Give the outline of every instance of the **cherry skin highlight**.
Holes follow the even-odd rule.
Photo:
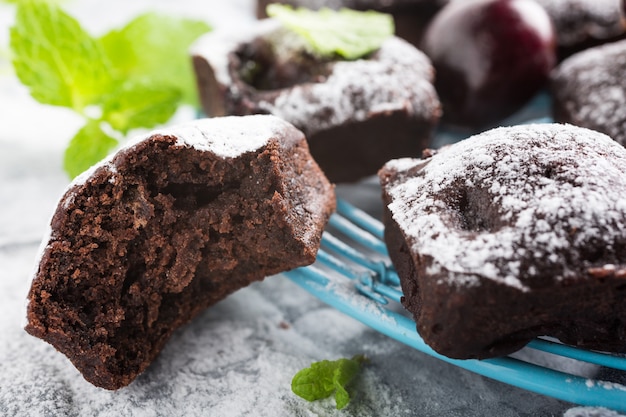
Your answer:
[[[423,51],[432,59],[436,72],[436,87],[443,106],[443,122],[474,129],[490,127],[516,111],[531,99],[545,84],[556,62],[555,45],[555,33],[550,18],[542,7],[533,0],[457,0],[442,9],[435,17],[427,29],[422,44]]]

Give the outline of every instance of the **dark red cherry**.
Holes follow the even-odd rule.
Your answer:
[[[423,40],[422,49],[432,59],[436,72],[436,85],[443,107],[443,122],[477,129],[491,126],[518,110],[544,86],[556,61],[555,50],[555,33],[550,19],[544,9],[533,0],[455,0],[438,13],[428,27]]]

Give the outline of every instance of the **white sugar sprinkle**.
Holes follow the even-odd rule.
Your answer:
[[[564,125],[546,124],[494,129],[445,148],[426,161],[405,159],[390,162],[385,168],[392,170],[410,170],[414,173],[419,164],[424,165],[418,173],[405,180],[402,174],[386,190],[392,198],[389,208],[395,221],[400,225],[413,248],[422,255],[434,258],[430,272],[448,271],[450,282],[461,285],[477,284],[478,280],[467,276],[482,276],[525,291],[529,289],[524,277],[542,273],[534,268],[521,270],[521,260],[538,259],[553,264],[557,280],[575,275],[564,259],[569,251],[583,251],[587,245],[604,244],[610,247],[615,240],[626,236],[626,213],[624,201],[626,190],[626,150],[605,135],[585,129]],[[443,201],[447,192],[469,201],[481,199],[482,209],[489,212],[481,214],[475,209],[469,215],[488,224],[475,229],[462,225],[465,220],[458,207],[462,202]]]
[[[332,71],[323,82],[300,84],[284,90],[279,94],[275,91],[257,91],[253,87],[234,82],[229,67],[229,53],[236,50],[237,46],[260,36],[286,39],[274,35],[281,28],[276,22],[268,18],[244,35],[225,32],[210,33],[198,40],[191,50],[193,55],[203,57],[211,67],[222,89],[227,90],[229,95],[238,97],[244,94],[240,89],[248,88],[245,94],[251,94],[258,103],[256,111],[270,113],[289,121],[309,135],[352,120],[362,121],[372,115],[402,110],[413,116],[439,114],[439,102],[433,84],[434,71],[427,56],[405,41],[395,37],[388,38],[368,59],[332,62],[328,64]]]
[[[232,116],[226,117],[202,119],[152,132],[148,137],[155,134],[173,136],[177,137],[177,144],[183,146],[190,146],[199,151],[210,152],[222,157],[236,157],[244,153],[254,151],[260,148],[270,140],[278,135],[280,131],[288,127],[288,123],[276,117],[269,115],[254,115],[242,117]]]
[[[589,37],[604,39],[625,32],[620,19],[620,0],[535,0],[545,8],[551,19],[555,24],[557,30],[558,44],[568,46],[584,41]]]
[[[139,143],[149,139],[155,135],[172,136],[176,138],[176,144],[180,146],[188,146],[202,152],[209,152],[224,158],[233,158],[245,153],[257,150],[291,124],[271,115],[252,115],[248,116],[233,116],[214,118],[198,119],[156,130],[134,137],[127,142],[116,152],[109,155],[104,159],[76,177],[68,187],[68,189],[86,182],[97,169],[104,166],[112,175],[118,171],[113,162],[113,158],[121,151],[131,148]],[[72,196],[70,194],[65,201],[66,206],[71,203]]]
[[[626,114],[623,110],[626,105],[626,88],[623,75],[626,70],[626,41],[621,41],[594,48],[590,48],[567,59],[555,70],[552,76],[552,82],[555,102],[558,106],[563,108],[569,122],[606,133],[615,140],[626,146]]]

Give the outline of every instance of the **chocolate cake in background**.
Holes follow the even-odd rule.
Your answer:
[[[569,123],[599,131],[606,134],[626,147],[626,77],[626,40],[591,48],[573,55],[561,63],[553,72],[551,78],[551,88],[554,119],[559,122]]]
[[[114,390],[127,385],[154,360],[174,330],[211,305],[238,289],[272,274],[312,263],[319,247],[322,231],[335,205],[334,189],[311,157],[303,134],[291,125],[273,116],[254,116],[205,119],[155,132],[127,147],[81,176],[71,185],[61,200],[51,222],[51,236],[44,241],[45,246],[29,295],[27,331],[51,344],[68,357],[88,381],[100,387]]]
[[[404,295],[403,304],[414,316],[420,336],[438,353],[455,358],[489,358],[514,352],[537,336],[553,336],[565,343],[603,351],[626,352],[626,199],[626,150],[606,135],[570,125],[546,124],[494,129],[441,149],[426,159],[399,159],[388,162],[379,173],[385,206],[385,237],[391,258],[400,276]]]
[[[378,50],[365,58],[351,61],[321,59],[310,53],[298,36],[283,29],[277,21],[265,19],[245,33],[214,32],[200,38],[192,48],[193,61],[203,108],[208,116],[238,115],[268,113],[283,118],[304,132],[308,140],[311,153],[327,176],[332,182],[351,182],[373,174],[389,159],[406,156],[416,156],[428,145],[440,116],[440,104],[432,83],[434,71],[427,57],[410,44],[396,37],[388,38]]]
[[[626,21],[621,9],[622,0],[535,0],[545,8],[554,24],[557,36],[558,55],[561,60],[574,53],[593,46],[626,38]]]
[[[343,8],[358,10],[373,10],[393,15],[397,35],[415,45],[419,44],[423,32],[429,21],[449,0],[283,0],[279,1],[265,0],[257,0],[257,17],[262,18],[267,17],[266,10],[267,4],[278,3],[315,10],[325,7],[336,10]]]

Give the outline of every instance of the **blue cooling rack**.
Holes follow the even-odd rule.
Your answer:
[[[626,357],[585,350],[538,338],[530,343],[525,349],[531,349],[594,365],[619,376],[616,380],[601,380],[577,375],[509,356],[485,360],[457,360],[448,358],[433,351],[416,332],[415,322],[408,317],[399,304],[402,295],[397,274],[391,265],[383,238],[383,225],[366,213],[344,201],[339,200],[337,212],[331,218],[328,230],[324,233],[320,250],[315,264],[287,272],[287,277],[326,303],[382,333],[436,358],[493,379],[531,391],[581,405],[606,407],[622,412],[626,411],[626,386],[616,382],[626,380]]]

